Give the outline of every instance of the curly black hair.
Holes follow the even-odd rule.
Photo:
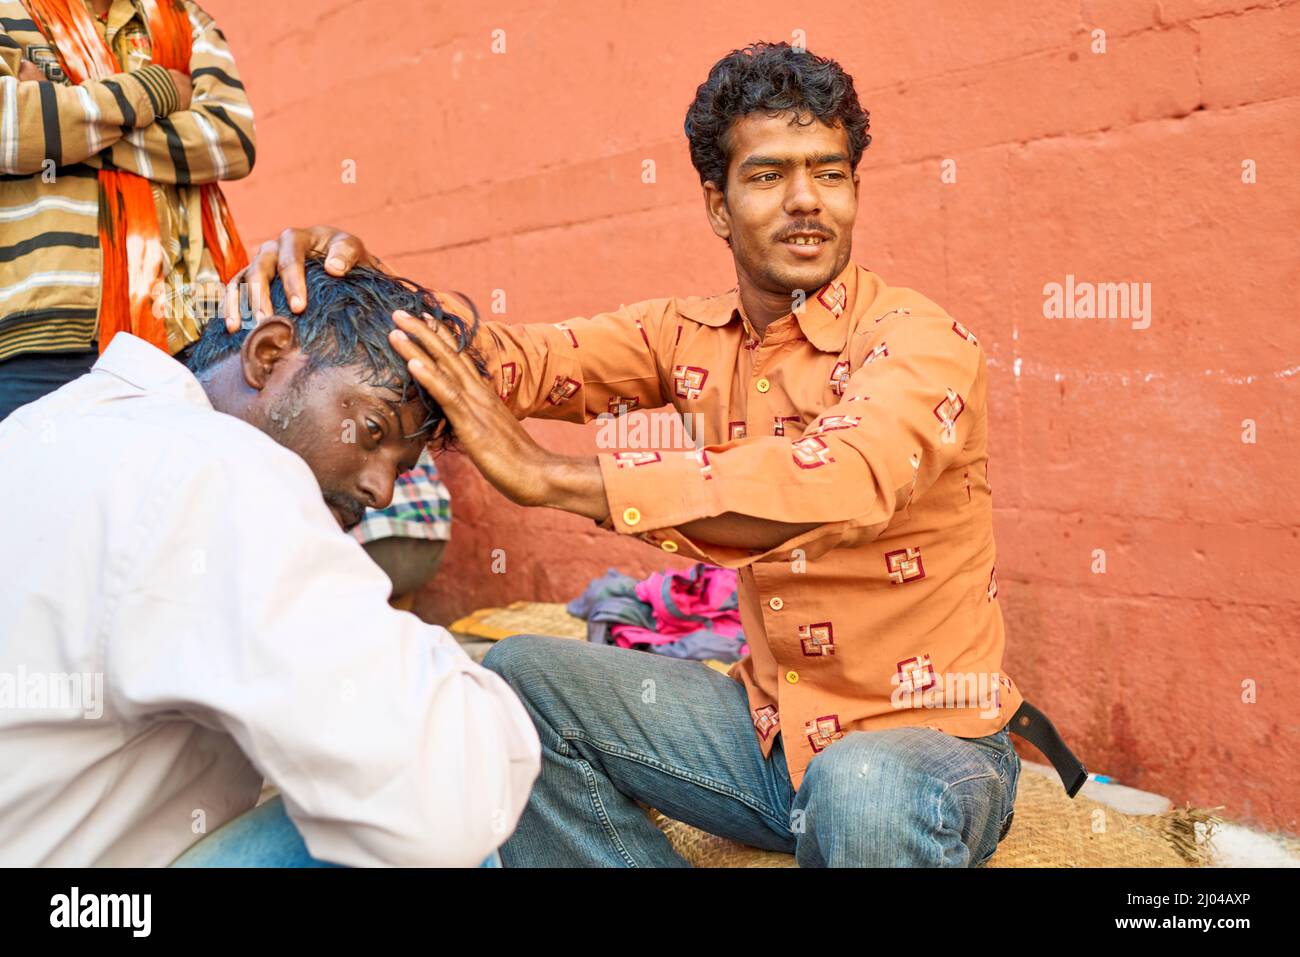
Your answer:
[[[841,126],[848,132],[851,168],[855,170],[870,141],[868,112],[860,106],[852,77],[835,61],[785,43],[758,42],[733,51],[714,64],[687,111],[684,127],[689,142],[691,158],[702,183],[710,181],[725,193],[730,154],[729,136],[733,122],[757,110],[774,116],[791,110],[795,122],[811,123],[814,118],[832,127]]]
[[[466,296],[456,293],[472,315],[466,317],[443,309],[431,291],[407,279],[359,265],[340,278],[327,274],[319,258],[306,260],[307,306],[302,314],[291,313],[279,275],[270,285],[270,300],[275,314],[292,320],[299,346],[309,360],[297,374],[306,376],[324,367],[357,365],[362,368],[365,383],[398,391],[403,402],[418,398],[427,413],[416,434],[429,433],[429,444],[437,450],[455,446],[455,435],[439,404],[413,379],[405,363],[388,342],[388,334],[394,327],[390,314],[400,309],[416,317],[426,312],[451,333],[459,351],[467,353],[479,374],[488,379],[487,361],[474,344],[480,321],[476,307]],[[220,316],[207,322],[199,339],[176,356],[200,379],[220,362],[239,351],[253,326],[245,322],[234,335],[227,332]]]

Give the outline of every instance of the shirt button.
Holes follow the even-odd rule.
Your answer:
[[[780,610],[783,606],[783,600],[779,597],[774,596],[769,601],[769,607],[774,610]]]
[[[757,380],[756,385],[757,392],[766,393],[770,390],[770,383],[768,379],[764,377]]]
[[[799,675],[796,671],[790,670],[785,675],[787,682],[791,684],[797,683],[799,679]]]
[[[630,526],[637,525],[642,517],[638,509],[634,507],[627,507],[622,516],[625,523]]]
[[[661,549],[666,552],[673,553],[678,552],[678,546],[676,542],[671,540],[666,540],[661,543]]]

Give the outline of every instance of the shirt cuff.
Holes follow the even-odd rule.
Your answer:
[[[149,122],[160,117],[166,117],[179,107],[179,95],[174,81],[167,69],[156,64],[149,64],[128,75],[130,79],[138,81],[143,88],[153,112],[153,116]],[[138,126],[147,126],[149,123],[137,123]],[[145,111],[137,110],[138,117]]]
[[[719,514],[708,468],[707,454],[700,451],[622,451],[597,455],[610,513],[611,528],[620,534],[637,535],[655,529],[672,527],[686,522]]]

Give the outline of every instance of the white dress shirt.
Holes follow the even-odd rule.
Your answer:
[[[313,856],[345,865],[476,866],[510,836],[541,766],[538,736],[525,709],[503,680],[470,660],[448,631],[388,606],[389,581],[356,541],[339,529],[306,462],[257,428],[213,409],[197,379],[182,365],[139,338],[119,333],[91,371],[0,423],[0,865],[165,865],[204,835],[255,804],[264,779],[276,786]]]

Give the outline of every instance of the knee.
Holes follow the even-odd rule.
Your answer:
[[[500,676],[510,684],[538,658],[537,640],[540,636],[525,634],[518,634],[496,641],[488,650],[482,660],[482,665]]]
[[[885,831],[912,823],[919,809],[942,798],[944,782],[933,775],[923,762],[916,761],[905,742],[894,741],[888,732],[854,734],[840,740],[811,761],[803,782],[819,806],[827,808],[853,809],[852,816],[861,822],[870,821],[877,827]]]
[[[564,675],[569,669],[566,663],[579,643],[573,640],[535,634],[518,634],[496,641],[482,660],[482,665],[497,674],[522,697],[528,699],[530,690],[540,693],[553,686],[558,676]]]

